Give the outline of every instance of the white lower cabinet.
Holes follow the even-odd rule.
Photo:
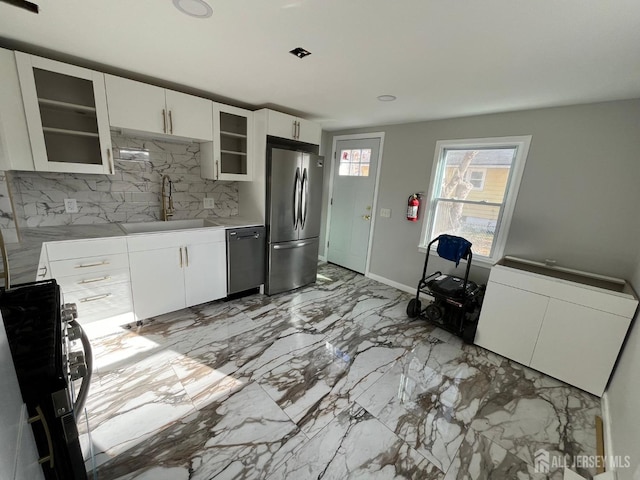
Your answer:
[[[119,323],[125,323],[133,320],[133,308],[126,242],[123,237],[106,238],[45,243],[40,261],[41,265],[37,279],[54,278],[60,286],[63,293],[65,303],[75,303],[78,310],[78,321],[83,324],[109,319]],[[49,263],[44,264],[45,257]]]
[[[530,366],[535,369],[546,373],[554,377],[577,386],[589,392],[601,395],[614,365],[622,342],[629,326],[630,319],[568,302],[551,298],[549,303]]]
[[[135,317],[140,320],[190,306],[226,297],[226,246],[224,229],[206,230],[160,234],[136,235],[128,238],[129,257]]]
[[[531,361],[538,336],[549,300],[548,297],[497,283],[489,282],[482,308],[483,317],[491,320],[482,322],[482,327],[478,326],[475,343],[488,349],[499,353],[520,363],[528,365]]]
[[[586,273],[574,272],[568,274],[525,263],[520,265],[512,259],[503,260],[491,270],[475,339],[476,344],[598,396],[603,394],[638,303],[635,293],[625,282],[611,282]]]
[[[139,319],[147,318],[180,309],[185,307],[185,294],[184,275],[181,263],[180,252],[178,248],[173,247],[155,250],[130,252],[130,266],[135,316]]]

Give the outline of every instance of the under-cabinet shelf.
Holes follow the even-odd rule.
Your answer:
[[[84,113],[91,113],[95,115],[96,111],[95,107],[77,104],[71,103],[48,99],[42,98],[38,98],[38,103],[42,106],[50,107],[68,110]]]
[[[247,138],[247,136],[246,134],[242,134],[231,132],[225,131],[221,131],[220,134],[226,136],[234,137],[239,138]]]
[[[246,152],[242,152],[225,150],[220,150],[221,153],[235,155],[246,156],[247,154]]]
[[[88,132],[73,130],[64,129],[49,127],[42,127],[43,133],[51,133],[67,135],[74,136],[78,136],[95,138],[99,138],[99,133]]]

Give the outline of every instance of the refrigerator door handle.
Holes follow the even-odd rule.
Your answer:
[[[302,179],[301,205],[301,215],[300,213],[301,228],[304,229],[306,221],[308,209],[308,205],[309,193],[308,183],[307,168],[304,168]]]
[[[285,249],[289,249],[302,247],[313,243],[313,241],[306,241],[302,242],[298,242],[294,244],[284,245],[273,245],[272,249],[276,250]]]
[[[300,168],[297,166],[296,170],[294,182],[293,197],[293,220],[294,230],[297,230],[298,226],[299,213],[300,205],[300,185],[301,181],[300,176]]]

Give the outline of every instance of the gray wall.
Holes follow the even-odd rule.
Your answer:
[[[536,259],[554,258],[562,266],[625,278],[633,277],[640,233],[640,221],[637,209],[640,204],[640,160],[640,99],[505,113],[445,120],[375,127],[324,133],[324,153],[330,158],[333,137],[337,135],[384,131],[385,139],[370,272],[404,285],[416,286],[425,256],[417,250],[423,221],[412,223],[405,220],[406,199],[410,193],[428,189],[436,141],[452,139],[529,135],[533,137],[504,254]],[[478,266],[472,273],[476,280],[485,281],[489,270]],[[392,218],[380,218],[379,208],[392,208]],[[324,255],[324,244],[319,254]],[[327,172],[327,185],[331,172]]]

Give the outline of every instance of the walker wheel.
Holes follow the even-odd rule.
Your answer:
[[[421,312],[421,303],[419,299],[415,298],[412,298],[408,304],[406,312],[409,318],[415,318],[419,316]]]

